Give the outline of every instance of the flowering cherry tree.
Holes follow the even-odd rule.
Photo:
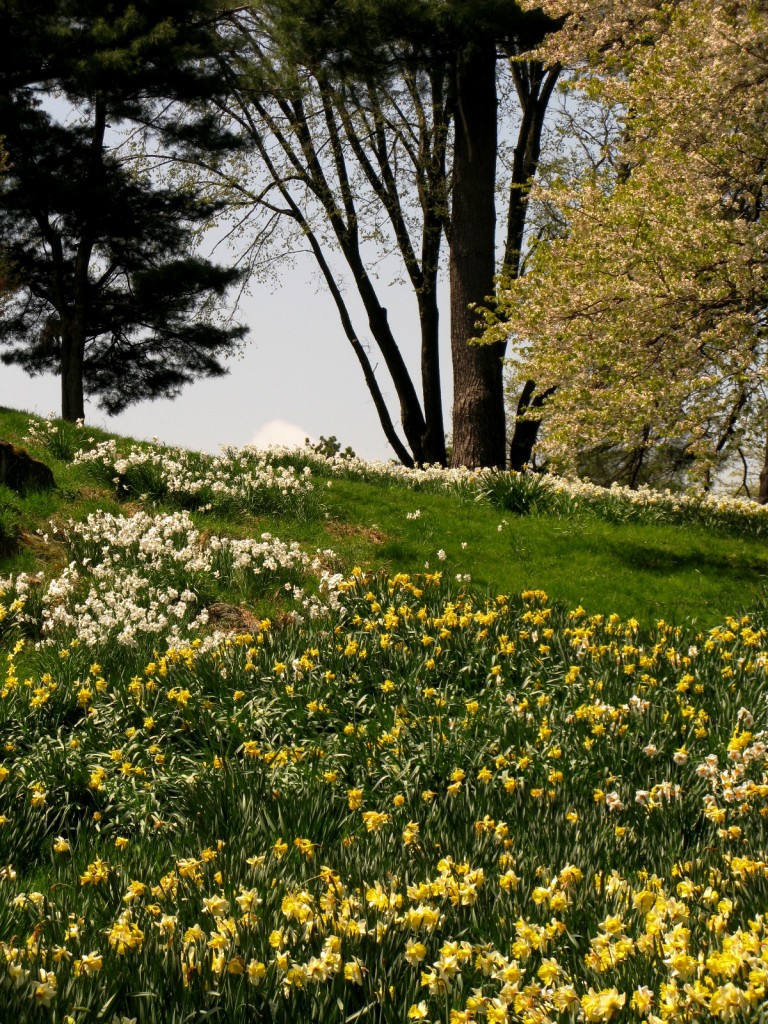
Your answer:
[[[627,446],[642,455],[663,444],[676,443],[691,456],[704,476],[766,428],[766,301],[768,297],[765,202],[768,168],[768,136],[765,131],[768,72],[768,10],[752,0],[604,3],[550,1],[542,5],[553,16],[568,14],[563,30],[549,39],[546,56],[575,68],[577,88],[620,110],[620,130],[610,158],[573,181],[556,180],[538,189],[568,225],[563,237],[540,243],[527,276],[500,285],[499,320],[488,329],[489,340],[513,332],[521,348],[516,373],[553,392],[543,409],[548,452],[559,461],[571,463],[578,451],[605,443]],[[766,472],[761,475],[761,498],[768,496]]]

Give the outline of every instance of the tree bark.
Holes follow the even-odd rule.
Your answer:
[[[547,108],[561,69],[559,65],[546,69],[539,61],[531,61],[512,66],[523,116],[514,153],[503,275],[515,279],[521,274],[521,255],[528,207],[530,188],[537,170],[541,149],[541,139]],[[509,468],[518,472],[531,463],[541,423],[540,419],[522,419],[523,414],[531,408],[540,408],[555,389],[547,389],[545,393],[534,397],[535,381],[527,380],[520,396],[510,449]]]
[[[94,104],[94,120],[89,163],[83,185],[90,188],[94,200],[90,219],[83,227],[74,260],[73,273],[73,302],[70,311],[60,311],[62,326],[61,353],[62,418],[72,422],[85,417],[84,402],[83,370],[89,318],[90,288],[90,264],[96,238],[97,226],[93,220],[98,217],[98,207],[104,178],[103,147],[106,128],[106,105],[102,97],[98,97]]]
[[[507,231],[502,276],[517,278],[521,271],[521,255],[529,202],[530,189],[537,171],[541,150],[541,139],[548,106],[561,70],[560,64],[547,69],[541,62],[533,60],[511,65],[522,113],[522,118],[514,151],[507,221]]]
[[[768,434],[767,434],[763,466],[760,473],[759,480],[758,502],[762,504],[768,503]]]
[[[474,346],[469,343],[479,335],[475,325],[478,316],[469,306],[485,303],[494,290],[495,254],[495,189],[497,146],[496,50],[492,40],[468,48],[459,58],[456,76],[455,132],[450,239],[451,341],[454,392],[452,465],[473,467],[486,466],[503,467],[505,459],[505,419],[503,395],[502,364],[505,344]]]
[[[532,409],[541,408],[547,398],[556,390],[552,387],[534,396],[536,385],[533,380],[526,380],[517,407],[517,415],[513,436],[510,444],[509,463],[509,468],[516,472],[521,472],[530,465],[533,449],[537,440],[541,422],[541,418],[532,418],[525,415]]]
[[[421,329],[421,366],[425,428],[422,440],[422,448],[425,462],[445,466],[447,461],[443,416],[438,337],[439,315],[435,292],[433,290],[429,295],[419,296],[419,314]]]
[[[78,335],[82,335],[82,331],[77,329],[70,319],[70,324],[62,324],[61,353],[61,374],[62,418],[68,421],[73,422],[84,418],[83,368],[83,347],[80,343]]]

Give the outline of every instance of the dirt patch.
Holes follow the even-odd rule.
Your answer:
[[[241,606],[236,606],[222,602],[216,602],[208,607],[209,625],[223,632],[249,633],[258,631],[260,620],[247,609]]]
[[[358,536],[363,538],[371,544],[381,545],[388,540],[387,535],[383,533],[375,527],[365,527],[358,525],[345,523],[333,522],[328,524],[327,528],[329,533],[333,536],[346,537]]]
[[[66,550],[63,544],[49,536],[48,540],[39,534],[25,530],[21,530],[18,536],[17,549],[22,547],[33,553],[36,559],[46,564],[48,571],[56,571],[64,567],[67,563]]]
[[[114,491],[106,488],[107,487],[86,486],[78,488],[78,495],[84,500],[101,500],[105,498],[112,500],[114,497]]]

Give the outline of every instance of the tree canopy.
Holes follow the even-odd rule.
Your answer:
[[[762,3],[680,0],[672,3],[601,3],[599,20],[589,3],[543,3],[551,15],[569,13],[563,32],[549,40],[547,57],[580,67],[580,88],[622,112],[612,158],[575,181],[555,180],[545,194],[568,228],[563,236],[540,244],[528,275],[502,284],[499,303],[506,320],[491,327],[489,339],[513,332],[521,348],[518,372],[551,392],[544,409],[547,451],[562,465],[573,465],[578,451],[611,442],[640,453],[671,442],[683,447],[705,475],[766,424],[766,311],[768,291],[765,201],[768,163],[766,123],[768,71],[768,12]]]
[[[143,126],[166,146],[181,154],[232,146],[235,139],[217,129],[208,105],[222,86],[216,61],[215,6],[207,1],[149,0],[98,2],[91,0],[0,0],[0,134],[4,135],[11,162],[0,189],[0,223],[19,287],[0,325],[0,344],[7,346],[2,360],[19,364],[32,374],[51,370],[62,377],[62,416],[71,419],[84,417],[84,393],[94,396],[110,413],[142,398],[173,394],[195,376],[224,373],[220,358],[245,332],[238,326],[217,324],[212,316],[217,301],[240,275],[194,254],[194,229],[209,218],[214,208],[192,191],[181,192],[137,173],[116,148],[118,130],[130,124]]]
[[[0,247],[0,305],[4,299],[12,290],[11,273],[11,267],[6,246]],[[7,171],[8,157],[3,145],[3,141],[0,137],[0,182]]]
[[[497,267],[497,189],[508,190],[502,263],[517,266],[527,207],[527,189],[536,170],[544,115],[557,72],[525,58],[528,47],[541,40],[551,21],[507,3],[364,2],[352,4],[259,0],[234,11],[223,35],[232,47],[231,73],[235,101],[225,103],[226,112],[250,138],[255,151],[252,163],[209,167],[209,184],[234,203],[246,223],[257,206],[265,215],[255,236],[261,240],[279,219],[291,221],[312,251],[337,306],[346,335],[359,361],[387,437],[403,462],[444,461],[445,455],[438,344],[437,285],[443,241],[448,240],[454,389],[453,456],[457,464],[504,464],[505,440],[502,370],[503,342],[493,352],[467,344],[478,333],[471,305],[488,297]],[[403,341],[394,335],[376,276],[378,262],[386,253],[397,253],[417,302],[421,389],[406,365]],[[387,380],[380,381],[352,303],[337,280],[339,253],[350,272],[372,340],[396,394],[405,444],[400,438],[386,402]],[[501,178],[497,139],[500,120],[511,111],[499,109],[499,77],[502,70],[517,107],[515,151],[507,177]]]

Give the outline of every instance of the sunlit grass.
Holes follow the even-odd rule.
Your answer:
[[[418,571],[438,564],[446,574],[468,576],[479,586],[514,592],[537,586],[566,605],[638,617],[648,624],[659,618],[713,625],[727,615],[762,602],[768,561],[761,534],[768,519],[761,507],[695,502],[676,496],[635,495],[564,484],[547,478],[523,485],[514,474],[492,474],[489,484],[471,475],[417,474],[343,458],[323,459],[313,452],[277,454],[268,459],[247,450],[221,458],[131,442],[97,431],[0,411],[4,433],[53,465],[59,490],[19,497],[0,490],[0,528],[8,540],[0,548],[0,567],[30,571],[47,558],[39,544],[31,555],[30,534],[50,534],[50,520],[80,519],[101,508],[128,514],[140,508],[189,511],[200,531],[242,537],[270,533],[302,542],[306,550],[334,551],[325,561],[332,571],[348,571],[355,563],[371,569]],[[262,600],[256,611],[265,616],[282,610]],[[21,545],[9,543],[24,525]],[[83,462],[76,452],[91,453],[89,461]]]

